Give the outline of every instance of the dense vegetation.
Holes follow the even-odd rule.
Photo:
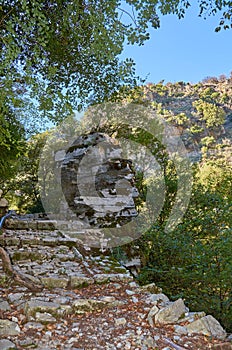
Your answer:
[[[201,309],[215,316],[230,332],[232,318],[231,301],[231,284],[232,262],[231,252],[232,246],[231,225],[232,221],[231,210],[232,197],[231,192],[231,180],[232,170],[224,159],[215,163],[215,159],[207,159],[196,165],[191,200],[182,222],[171,232],[165,232],[164,227],[170,211],[164,209],[159,218],[145,235],[136,243],[139,247],[139,252],[142,262],[142,269],[138,278],[141,283],[154,282],[173,298],[184,297],[190,308],[197,311]],[[175,189],[175,181],[172,174],[167,174],[166,179],[167,188]]]

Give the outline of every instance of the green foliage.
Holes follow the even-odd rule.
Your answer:
[[[220,194],[223,198],[232,199],[232,194],[230,189],[232,188],[232,174],[231,151],[231,146],[229,145],[222,147],[220,144],[218,148],[214,147],[214,154],[204,160],[200,165],[196,176],[197,180],[200,184],[206,188],[209,188],[212,192]]]
[[[231,321],[232,316],[231,311],[231,281],[232,265],[231,254],[232,244],[231,229],[228,228],[231,223],[228,213],[232,206],[211,193],[199,193],[199,186],[193,196],[191,205],[182,224],[173,232],[169,233],[165,233],[162,225],[157,224],[147,233],[139,243],[142,259],[144,266],[138,279],[142,283],[154,282],[164,290],[167,294],[173,298],[184,297],[191,309],[197,311],[201,309],[208,313],[213,314],[217,319],[221,320],[225,327],[230,331]],[[201,197],[207,195],[207,201],[201,198]]]
[[[103,1],[96,0],[86,1],[52,0],[16,1],[2,0],[0,7],[1,40],[0,49],[1,56],[0,77],[1,84],[9,98],[11,106],[23,102],[24,116],[31,112],[32,105],[28,111],[28,100],[40,111],[39,118],[43,118],[44,110],[51,120],[60,120],[74,109],[81,109],[84,105],[105,100],[116,94],[121,86],[134,87],[137,83],[133,60],[127,59],[123,62],[119,60],[119,56],[122,52],[125,43],[142,45],[149,38],[148,29],[149,25],[155,29],[160,26],[160,15],[175,14],[181,19],[192,4],[188,1],[173,0],[171,1],[133,0],[119,1],[121,0]],[[231,24],[231,9],[226,3],[222,3],[215,0],[209,2],[201,0],[199,4],[199,16],[214,15],[223,10],[222,18],[217,31],[222,27],[226,29]],[[162,95],[167,93],[162,81],[156,89]]]
[[[18,84],[25,89],[30,96],[36,98],[42,111],[56,111],[56,115],[50,113],[50,118],[61,119],[61,113],[70,112],[71,108],[82,108],[83,104],[93,102],[93,96],[96,103],[110,96],[123,85],[134,86],[136,82],[134,71],[134,62],[130,58],[121,63],[118,57],[122,52],[125,39],[128,43],[141,45],[148,37],[147,31],[149,21],[156,28],[158,23],[154,14],[155,6],[148,2],[133,1],[129,6],[135,6],[136,10],[135,18],[121,7],[121,1],[78,1],[44,1],[38,0],[31,2],[26,1],[12,2],[4,0],[0,8],[2,33],[1,44],[1,60],[0,75],[3,85],[8,87],[10,91]]]
[[[225,121],[225,113],[223,109],[215,104],[204,101],[200,99],[196,101],[193,104],[201,118],[203,120],[206,122],[207,127],[210,127],[222,125]]]
[[[164,85],[164,81],[162,81],[156,84],[152,84],[151,86],[151,90],[156,93],[162,96],[165,96],[167,94],[168,90],[168,88]]]
[[[55,186],[51,191],[58,199],[57,190],[58,186],[57,179],[58,178],[54,162],[54,153],[61,149],[65,149],[70,139],[69,137],[75,137],[75,133],[79,125],[78,121],[71,115],[64,123],[54,130],[47,131],[33,136],[25,143],[24,152],[22,152],[18,160],[16,169],[13,177],[6,176],[2,184],[2,188],[13,209],[19,210],[21,213],[26,212],[31,213],[44,211],[41,200],[40,194],[42,193],[46,196],[47,191],[46,184]],[[40,165],[40,173],[39,170],[39,163]]]
[[[25,145],[25,134],[24,129],[12,112],[9,107],[0,104],[0,152],[1,156],[0,159],[0,185],[4,182],[6,178],[12,177],[15,174],[17,167],[19,155],[23,152]]]
[[[180,113],[176,115],[173,114],[169,112],[168,114],[166,111],[166,115],[165,119],[175,125],[182,126],[187,124],[189,118],[187,117],[185,113]]]
[[[6,197],[10,202],[12,207],[13,207],[21,212],[42,212],[43,210],[42,204],[39,196],[38,181],[38,167],[40,156],[41,150],[45,143],[48,134],[46,131],[45,133],[36,135],[29,140],[26,145],[24,152],[21,156],[19,160],[17,171],[14,178],[6,179],[3,188],[6,193],[7,193]]]
[[[207,147],[214,143],[215,142],[215,138],[212,136],[209,137],[208,135],[207,137],[205,137],[201,139],[201,143]]]
[[[231,307],[231,288],[232,260],[231,251],[232,247],[231,224],[231,206],[232,200],[231,187],[232,169],[228,165],[223,167],[208,160],[196,170],[193,192],[189,207],[181,224],[173,232],[164,232],[164,227],[170,208],[164,209],[158,221],[136,244],[140,246],[140,253],[143,265],[139,279],[140,283],[156,282],[171,298],[184,297],[192,310],[202,310],[215,316],[224,326],[227,330],[231,331],[232,312]]]
[[[201,131],[205,131],[203,130],[205,129],[200,126],[196,124],[194,125],[192,125],[189,130],[192,134],[197,134],[203,132]]]
[[[199,96],[201,99],[207,102],[215,102],[220,95],[220,93],[215,91],[212,87],[209,87],[204,89],[200,92]]]

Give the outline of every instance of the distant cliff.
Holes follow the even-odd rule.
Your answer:
[[[157,112],[157,114],[161,115],[169,122],[178,128],[181,137],[193,160],[197,160],[201,158],[202,152],[202,148],[206,147],[208,152],[212,152],[216,145],[222,145],[222,148],[230,146],[232,137],[232,76],[229,78],[222,76],[219,78],[207,78],[196,84],[187,83],[183,82],[169,83],[164,84],[164,80],[156,84],[150,83],[141,87],[136,92],[133,97],[134,101],[139,101],[152,106]]]

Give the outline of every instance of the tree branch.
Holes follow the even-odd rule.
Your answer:
[[[118,8],[119,11],[120,9],[120,11],[125,13],[131,18],[134,23],[136,27],[138,27],[137,24],[136,19],[127,11],[121,8]]]
[[[14,8],[11,8],[9,12],[8,10],[8,14],[7,12],[5,16],[4,15],[0,22],[0,26],[1,25],[6,17],[10,15],[9,14],[13,11]]]
[[[2,259],[3,267],[3,271],[13,279],[14,281],[23,286],[34,292],[38,292],[42,290],[44,287],[42,284],[34,282],[33,280],[21,272],[15,270],[11,261],[9,254],[5,248],[1,246],[0,247],[0,258]]]
[[[186,350],[186,348],[184,348],[176,344],[169,339],[167,338],[163,338],[163,339],[166,343],[172,347],[177,350]]]

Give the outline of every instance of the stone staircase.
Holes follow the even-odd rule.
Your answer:
[[[15,267],[25,274],[34,281],[38,280],[38,282],[48,289],[57,288],[63,288],[74,289],[96,283],[102,283],[125,280],[132,280],[130,273],[113,258],[96,250],[91,250],[82,246],[77,238],[70,238],[59,231],[49,231],[45,230],[41,231],[23,230],[6,230],[4,235],[0,236],[0,245],[6,246]],[[7,281],[7,277],[2,270],[1,260],[0,263],[0,285]],[[41,222],[38,224],[42,227],[48,227],[48,222]]]
[[[27,349],[48,350],[115,350],[119,349],[134,350],[201,350],[205,349],[222,350],[232,350],[231,340],[217,320],[203,312],[190,312],[181,298],[173,302],[154,284],[141,287],[134,281],[128,270],[109,254],[98,249],[90,249],[80,244],[78,238],[71,238],[59,231],[53,229],[49,232],[47,223],[38,223],[45,230],[19,229],[6,229],[0,236],[0,245],[5,247],[10,255],[15,268],[36,283],[42,284],[44,288],[37,292],[33,292],[21,285],[15,284],[11,277],[5,274],[0,259],[0,350],[23,350]]]

